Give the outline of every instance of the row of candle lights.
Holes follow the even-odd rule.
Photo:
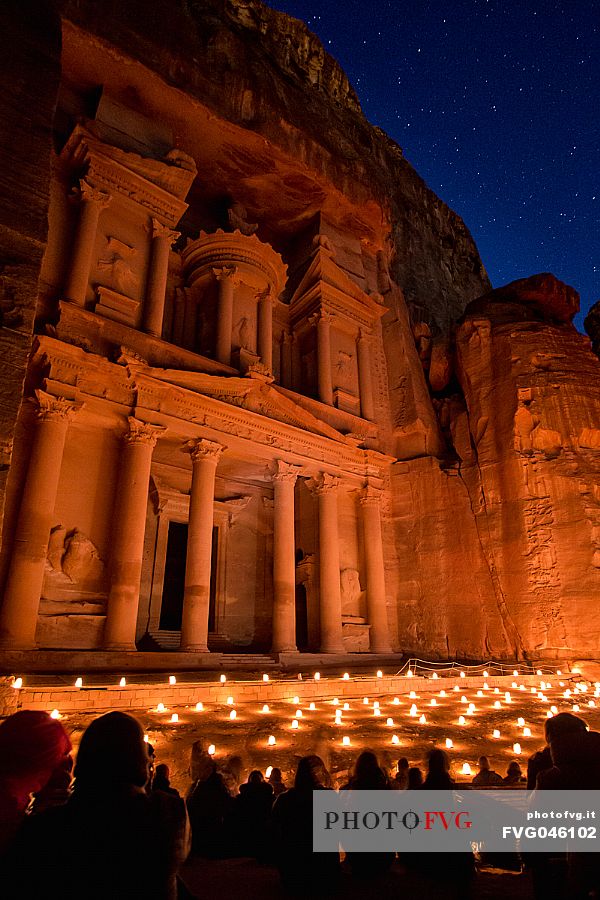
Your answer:
[[[334,725],[342,726],[342,711],[350,710],[350,704],[346,701],[341,708],[339,698],[335,697],[330,701],[336,708]],[[563,698],[568,699],[574,696],[588,691],[588,685],[582,682],[563,691]],[[550,703],[544,691],[552,689],[552,683],[541,681],[539,690],[534,687],[530,688],[531,693],[535,693],[540,701]],[[427,716],[423,713],[419,714],[418,706],[413,703],[408,714],[412,718],[418,718],[420,724],[427,724]],[[476,711],[475,703],[469,701],[466,695],[461,695],[460,702],[467,705],[466,716],[473,716]],[[523,729],[523,738],[532,737],[531,728],[526,725],[523,717],[518,717],[517,726]],[[294,731],[299,729],[299,719],[303,718],[303,710],[297,707],[291,726]],[[373,713],[375,717],[381,716],[380,701],[373,701]],[[523,752],[519,741],[512,744],[512,753],[518,756]],[[342,747],[351,747],[350,735],[342,735],[341,742]],[[485,697],[484,691],[490,691],[489,684],[485,683],[477,692],[477,697]],[[460,774],[467,775],[472,774],[470,763],[464,763]],[[269,735],[266,746],[275,747],[277,743],[275,735]],[[558,708],[553,704],[545,715],[549,717],[558,713]],[[158,703],[155,711],[161,714],[168,711],[163,703]],[[509,691],[504,693],[504,703],[509,704],[514,701]],[[510,686],[523,692],[527,690],[525,685],[514,683]],[[13,683],[14,688],[21,688],[23,684],[22,678],[16,678]],[[179,723],[179,714],[174,712],[170,720],[173,725]],[[400,745],[400,738],[395,733],[390,740],[393,745]],[[259,712],[267,715],[271,712],[268,704],[264,704]],[[449,750],[454,746],[452,738],[445,738],[445,745]],[[233,722],[237,717],[237,710],[231,709],[228,717]],[[460,726],[467,725],[467,719],[462,714],[457,721]],[[429,699],[429,707],[435,707],[439,705],[436,697]],[[198,713],[205,709],[201,701],[193,707]],[[216,755],[216,746],[210,743],[208,750],[210,755]],[[600,696],[600,683],[595,683],[594,697]],[[502,703],[498,698],[493,704],[493,709],[502,709]],[[394,727],[394,720],[390,717],[386,717],[386,727]],[[493,739],[499,739],[501,734],[499,729],[494,729],[492,735]],[[420,699],[415,691],[410,691],[409,700]],[[402,703],[397,696],[391,701],[392,705],[398,706]],[[315,711],[318,707],[312,701],[308,707],[308,711]],[[62,718],[58,710],[53,710],[51,714],[53,718]],[[176,685],[176,676],[169,676],[169,685]],[[234,706],[234,698],[231,696],[226,699],[229,706]],[[82,678],[77,678],[75,686],[79,688],[83,685]],[[437,695],[442,698],[449,697],[444,689]],[[293,704],[300,703],[300,698],[296,696],[290,699]],[[365,705],[371,705],[370,698],[366,697],[362,700]],[[596,707],[595,700],[589,700],[588,707]],[[573,704],[572,708],[574,712],[579,711],[579,704]],[[341,680],[349,680],[349,673],[344,673]],[[127,684],[123,677],[118,684],[122,687]],[[314,680],[319,681],[320,673],[315,673]],[[220,679],[222,684],[226,681],[226,676],[222,675]],[[499,695],[500,691],[497,686],[492,692]],[[453,693],[459,692],[459,686],[454,686]],[[262,681],[269,681],[269,676],[265,674]],[[487,671],[483,673],[485,679],[490,676]],[[406,677],[414,677],[409,670]],[[433,672],[432,678],[437,679],[437,673]],[[519,674],[516,669],[513,674],[516,678]],[[560,677],[562,673],[558,669],[556,675]],[[378,677],[382,677],[382,673],[377,671]],[[465,677],[464,671],[459,676]],[[563,681],[559,686],[564,687]]]
[[[339,699],[335,697],[329,702],[336,707],[335,718],[335,725],[342,725],[342,710],[346,711],[350,710],[350,704],[346,701],[341,709],[339,705]],[[523,728],[523,737],[532,737],[531,728],[526,725],[523,717],[518,717],[517,726]],[[298,719],[303,717],[302,709],[297,709],[291,724],[292,730],[297,730],[299,726]],[[520,743],[516,741],[512,746],[512,751],[515,755],[519,755],[523,752]],[[375,715],[381,715],[380,701],[373,701],[373,710]],[[342,746],[351,746],[350,736],[346,735],[342,737]],[[267,742],[267,746],[271,747],[276,745],[276,739],[274,735],[270,735]],[[575,688],[575,693],[587,691],[587,685],[582,684]],[[470,764],[464,763],[462,774],[471,774]],[[416,704],[412,704],[409,715],[414,716],[418,714]],[[398,735],[393,735],[390,743],[398,746],[400,742]],[[445,745],[450,750],[453,746],[452,738],[445,738]],[[475,710],[475,704],[470,702],[467,714],[473,714]],[[499,729],[494,729],[492,737],[497,740],[501,735]],[[393,727],[395,723],[389,716],[386,720],[386,726]],[[261,713],[270,713],[269,704],[264,704]],[[553,705],[547,715],[557,714],[558,709]],[[232,720],[237,717],[237,710],[231,710],[229,715]],[[399,706],[400,702],[398,697],[394,697],[391,704]],[[511,702],[510,692],[505,692],[505,702]],[[465,719],[462,715],[459,719],[459,725],[467,724]],[[424,725],[427,720],[422,714],[418,721]],[[234,702],[234,697],[228,697],[227,702],[231,706]],[[539,699],[548,700],[542,693],[538,691]],[[313,701],[308,709],[315,710],[317,706]],[[293,703],[299,703],[299,696],[292,698]],[[600,694],[600,685],[596,685],[596,695]],[[365,697],[362,703],[370,704],[369,698]],[[467,698],[463,695],[460,702],[467,703]],[[164,711],[164,706],[160,705],[156,711]],[[430,704],[436,705],[435,697],[431,699]],[[493,708],[497,708],[502,705],[497,701]],[[411,690],[411,697],[416,698],[415,692]],[[483,691],[479,690],[478,695],[483,695]],[[590,701],[591,706],[595,706],[594,701]],[[551,688],[550,684],[543,687]],[[447,696],[442,690],[441,695]]]
[[[20,676],[13,678],[12,687],[16,689],[21,689],[24,685],[23,678]],[[74,685],[77,689],[83,688],[83,678],[80,676],[75,679]],[[170,675],[168,679],[169,685],[173,686],[178,683],[175,675]],[[345,682],[351,679],[350,673],[344,672],[339,678]],[[118,682],[119,687],[127,687],[127,681],[123,675]],[[415,673],[410,667],[405,674],[405,677],[410,678],[415,677]],[[266,683],[270,681],[270,676],[266,673],[262,673],[262,683]],[[227,682],[227,674],[220,674],[219,681],[223,684]],[[321,679],[321,673],[317,671],[313,675],[313,680],[318,681]],[[377,670],[376,676],[379,680],[384,677],[383,670]],[[440,679],[438,673],[434,671],[431,675],[432,680]],[[466,678],[466,672],[462,670],[458,673],[460,678]],[[489,672],[485,669],[482,674],[484,678],[489,678]],[[517,669],[513,670],[513,677],[518,677],[520,673]],[[536,673],[539,677],[543,674],[542,670],[538,669]],[[556,675],[560,677],[562,674],[562,670],[556,670]],[[573,674],[577,674],[579,670],[573,669]],[[297,677],[301,680],[302,676],[300,672]],[[459,690],[456,686],[454,690]],[[525,689],[522,685],[521,689]]]
[[[587,685],[581,683],[573,691],[569,689],[564,692],[563,697],[568,698],[575,694],[587,692]],[[477,708],[473,702],[469,702],[464,694],[461,698],[461,703],[468,704],[467,715],[474,715]],[[381,716],[379,700],[373,702],[373,712],[375,716]],[[419,715],[417,705],[412,703],[408,716],[414,717]],[[513,701],[509,692],[505,692],[504,701],[507,705]],[[547,697],[541,691],[536,694],[541,701],[549,702]],[[497,699],[492,706],[496,709],[502,709],[502,703]],[[430,698],[429,706],[436,707],[438,704],[436,698]],[[163,703],[159,703],[156,710],[163,713],[166,709]],[[264,704],[261,710],[262,713],[269,713],[269,704]],[[551,706],[549,715],[557,714],[558,710],[556,706]],[[596,708],[595,700],[589,700],[587,704],[589,708]],[[409,699],[417,699],[418,695],[412,690],[409,695]],[[458,724],[462,725],[466,724],[465,716],[460,716]],[[196,705],[197,712],[203,710],[203,704],[199,701]],[[596,697],[600,696],[600,689],[597,683],[594,693]],[[427,722],[426,716],[422,714],[419,720],[423,725]],[[401,701],[396,696],[391,703],[398,706]],[[337,697],[330,702],[336,707],[340,702]],[[232,706],[234,702],[233,697],[227,697],[227,703]],[[309,709],[313,710],[317,707],[314,702],[310,702]],[[577,712],[580,708],[578,704],[573,704],[572,709]],[[347,701],[343,706],[345,711],[351,708]],[[443,689],[439,694],[442,698],[448,696]],[[297,703],[301,700],[297,695],[291,702]],[[482,690],[477,690],[477,696],[484,696]],[[237,715],[233,711],[229,718],[235,719]],[[363,701],[366,704],[370,703],[369,699],[365,697]],[[499,688],[494,688],[495,693],[499,693]],[[531,692],[536,692],[535,688],[531,688]],[[524,690],[524,684],[519,689]],[[489,685],[484,685],[487,689]]]
[[[587,692],[588,686],[584,683],[578,683],[574,690],[568,689],[564,691],[563,696],[567,698],[577,694]],[[537,692],[535,687],[530,688],[532,693],[536,693],[539,700],[549,702],[542,690],[553,688],[551,683],[541,682],[541,690]],[[466,696],[462,694],[461,703],[468,704],[467,715],[473,716],[477,708],[473,702],[469,702]],[[373,701],[373,711],[375,716],[381,716],[379,701]],[[414,717],[419,715],[417,706],[413,702],[408,715]],[[558,708],[553,705],[547,713],[548,717],[557,714]],[[165,712],[167,708],[160,702],[155,710],[160,713]],[[457,721],[460,726],[464,726],[468,722],[462,714]],[[507,691],[504,695],[504,700],[507,704],[512,702],[511,694]],[[426,714],[420,714],[419,719],[420,724],[427,724]],[[595,684],[594,696],[600,696],[600,683]],[[493,703],[496,710],[502,708],[502,703],[498,699]],[[513,683],[511,687],[518,688],[522,691],[526,690],[525,686]],[[196,711],[203,711],[203,703],[198,702],[195,707]],[[413,690],[409,694],[409,699],[418,699],[417,694]],[[261,713],[269,713],[269,704],[264,704]],[[436,698],[431,698],[429,705],[434,707],[438,704]],[[175,724],[179,719],[178,714],[173,713],[171,720]],[[335,707],[339,705],[339,699],[335,696],[331,702]],[[58,710],[53,710],[51,715],[55,718],[61,717]],[[237,712],[233,709],[229,715],[232,720],[237,717]],[[394,697],[392,702],[395,706],[400,704],[399,697]],[[234,699],[231,695],[227,700],[228,705],[234,705]],[[524,736],[531,736],[530,730],[525,725]],[[596,705],[594,700],[590,700],[587,705],[593,709]],[[440,690],[439,697],[447,697],[446,691]],[[296,695],[291,701],[299,704],[300,698]],[[478,697],[484,697],[483,689],[476,692]],[[310,711],[316,709],[315,703],[311,702],[309,707]],[[579,704],[574,704],[572,708],[575,712],[579,711]],[[393,719],[387,718],[386,725],[393,725]],[[369,697],[364,697],[363,704],[370,704]],[[170,676],[170,684],[176,683],[175,676]],[[350,705],[346,702],[343,707],[346,710],[350,709]],[[336,724],[340,724],[338,711],[336,715]],[[489,691],[489,685],[484,682],[483,688]],[[298,709],[296,718],[301,717],[302,713]],[[499,733],[495,729],[493,737],[498,737]],[[495,687],[494,693],[499,694],[499,688]],[[457,692],[459,688],[455,686],[453,691]],[[297,728],[297,723],[291,727]],[[563,682],[559,684],[564,687]]]

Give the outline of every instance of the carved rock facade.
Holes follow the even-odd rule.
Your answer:
[[[391,141],[367,123],[343,72],[302,24],[253,1],[172,5],[156,0],[131,22],[125,5],[111,16],[98,16],[96,4],[64,0],[48,34],[62,32],[61,85],[58,90],[58,44],[27,77],[44,81],[48,141],[22,148],[37,172],[46,153],[51,179],[20,201],[37,212],[38,232],[10,239],[36,242],[35,266],[18,263],[0,300],[4,326],[22,323],[8,341],[18,359],[10,385],[24,402],[7,417],[2,437],[8,475],[0,568],[0,645],[7,649],[74,648],[119,651],[175,649],[198,654],[221,649],[389,653],[397,651],[461,657],[594,655],[600,629],[595,603],[600,575],[600,502],[596,458],[600,450],[598,361],[571,325],[577,295],[546,274],[491,293],[477,250],[463,223],[428,190]],[[18,17],[6,33],[29,35],[30,24]],[[47,241],[39,211],[49,222]]]

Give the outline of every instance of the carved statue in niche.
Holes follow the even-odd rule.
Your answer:
[[[339,350],[336,366],[337,380],[337,385],[340,387],[347,387],[351,384],[353,373],[353,354],[347,352],[343,350]]]
[[[82,532],[76,528],[68,532],[62,525],[57,525],[51,531],[48,548],[46,569],[49,575],[58,576],[62,582],[66,580],[73,584],[84,581],[92,572],[92,568],[102,568],[103,564],[97,549],[91,540]]]
[[[228,221],[232,231],[238,231],[247,236],[254,234],[258,228],[258,224],[250,223],[247,220],[248,214],[244,206],[238,202],[233,202],[227,213]]]
[[[361,602],[365,592],[361,589],[359,573],[355,568],[346,568],[341,571],[340,576],[341,599],[342,605],[342,614],[348,616],[361,616]]]
[[[99,272],[107,273],[114,287],[123,294],[131,297],[137,291],[139,279],[130,262],[137,255],[137,250],[114,237],[107,237],[107,244],[103,253],[98,260],[97,267]]]
[[[247,316],[242,316],[236,325],[235,328],[237,336],[237,342],[240,348],[253,352],[251,332],[250,322]]]

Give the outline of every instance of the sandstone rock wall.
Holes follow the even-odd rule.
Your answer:
[[[39,271],[47,236],[47,218],[52,142],[52,124],[60,76],[60,19],[45,2],[8,1],[0,5],[0,70],[3,89],[0,93],[0,526],[4,515],[6,479],[11,460],[15,424],[21,403],[35,312]]]
[[[523,657],[592,657],[597,655],[600,638],[600,618],[597,601],[600,589],[600,366],[585,337],[569,323],[578,306],[572,291],[549,276],[538,276],[497,291],[470,305],[456,335],[456,368],[462,391],[446,401],[449,441],[456,458],[445,465],[429,459],[395,465],[398,546],[403,547],[407,610],[404,643],[451,655],[485,655]]]
[[[468,302],[489,288],[489,282],[474,242],[463,221],[429,190],[393,141],[367,121],[342,69],[303,23],[271,9],[257,0],[195,0],[185,3],[166,0],[96,3],[92,0],[59,0],[59,8],[67,19],[117,46],[162,76],[166,82],[199,99],[220,116],[266,138],[358,202],[379,201],[393,227],[389,250],[391,273],[404,292],[407,301],[439,331],[446,331]]]

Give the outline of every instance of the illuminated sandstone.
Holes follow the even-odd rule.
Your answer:
[[[19,136],[1,158],[15,195],[1,199],[3,286],[3,414],[0,420],[2,555],[0,562],[0,645],[5,651],[78,650],[106,653],[108,667],[140,649],[180,651],[209,667],[211,651],[268,651],[286,663],[297,651],[330,654],[412,652],[445,658],[595,657],[600,637],[600,521],[596,458],[600,445],[599,362],[571,322],[579,304],[575,291],[545,273],[492,291],[473,242],[462,221],[426,188],[394,144],[366,121],[345,75],[304,26],[259,4],[233,1],[216,16],[195,3],[170,24],[168,49],[152,14],[132,26],[115,6],[108,21],[80,10],[76,23],[54,16],[44,55],[15,54],[15,80],[24,95],[6,105],[5,132]],[[209,20],[221,48],[218,64],[194,41]],[[21,16],[3,30],[16,49],[33,27]],[[12,112],[34,102],[39,128],[25,140],[23,117]]]

